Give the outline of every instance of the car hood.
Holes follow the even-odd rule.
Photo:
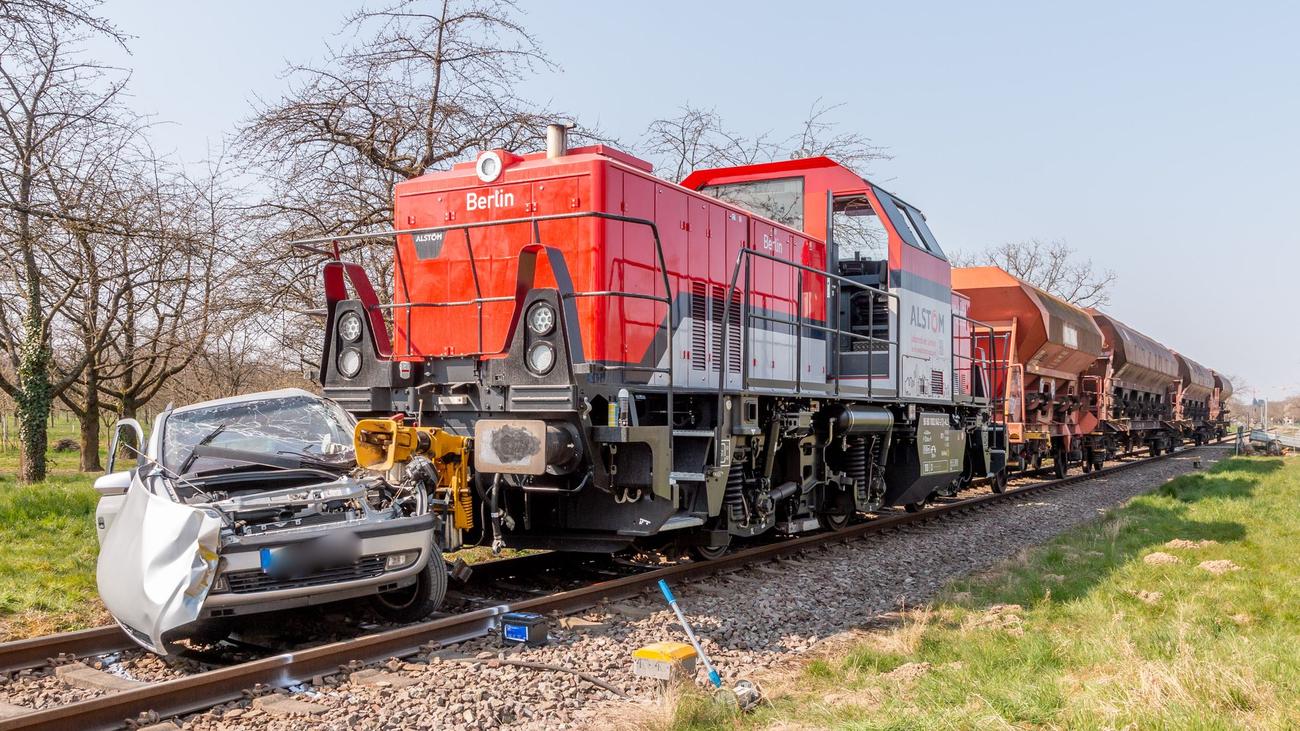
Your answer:
[[[137,470],[128,490],[122,509],[103,538],[97,565],[98,590],[107,609],[128,634],[140,644],[162,656],[168,653],[162,638],[168,631],[196,621],[216,575],[222,521],[217,513],[173,502],[169,497],[152,494]]]

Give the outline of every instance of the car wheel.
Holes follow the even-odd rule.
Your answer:
[[[440,607],[447,591],[448,575],[440,550],[435,546],[425,567],[418,575],[414,584],[380,593],[372,597],[371,602],[376,613],[386,619],[396,622],[417,622],[423,620]]]

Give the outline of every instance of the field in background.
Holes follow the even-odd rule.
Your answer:
[[[1300,542],[1300,459],[1242,458],[1224,461],[1210,471],[1187,475],[1043,546],[1029,550],[988,573],[952,584],[930,607],[907,613],[892,629],[849,634],[802,668],[768,682],[772,702],[752,716],[737,718],[691,693],[678,702],[672,719],[660,725],[683,729],[752,727],[878,729],[947,728],[1029,728],[1192,729],[1300,727],[1300,566],[1293,557]]]

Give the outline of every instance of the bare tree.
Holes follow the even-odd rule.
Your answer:
[[[100,3],[94,0],[87,2],[79,0],[0,0],[0,26],[12,28],[26,28],[39,27],[49,22],[54,22],[64,27],[79,28],[110,38],[123,46],[127,37],[109,22],[94,13]]]
[[[346,17],[341,34],[347,40],[341,47],[330,49],[324,63],[289,67],[290,89],[281,99],[260,103],[258,111],[242,130],[244,149],[263,171],[270,193],[255,212],[263,217],[264,260],[277,262],[255,286],[281,314],[269,322],[284,348],[300,354],[304,368],[315,364],[320,323],[309,314],[317,302],[317,257],[286,250],[285,241],[295,237],[346,234],[391,226],[394,184],[465,159],[482,148],[522,149],[539,146],[546,123],[560,116],[521,98],[515,89],[531,70],[551,64],[520,21],[517,6],[510,0],[445,0],[431,3],[402,0],[383,7],[359,11]],[[349,257],[366,265],[382,288],[391,270],[391,243],[370,243],[345,248]]]
[[[63,234],[71,227],[95,227],[99,223],[59,209],[53,190],[76,169],[65,164],[68,151],[80,149],[79,141],[100,136],[106,127],[114,127],[121,112],[116,101],[125,83],[123,76],[80,58],[75,48],[83,33],[105,27],[80,20],[86,5],[35,1],[7,3],[0,12],[13,21],[0,24],[0,157],[0,251],[6,271],[0,308],[0,340],[13,371],[0,373],[0,387],[14,399],[20,419],[21,460],[19,481],[32,482],[44,479],[48,419],[53,401],[79,374],[89,355],[55,378],[50,373],[52,325],[75,292],[78,282],[61,275]]]
[[[989,247],[974,255],[953,254],[952,259],[955,266],[973,266],[988,265],[1000,267],[1018,278],[1077,306],[1085,308],[1103,307],[1110,302],[1110,293],[1118,279],[1117,273],[1109,269],[1098,269],[1091,260],[1078,256],[1078,252],[1063,241],[1057,240],[1046,242],[1039,239],[1005,243]]]
[[[243,233],[219,164],[210,168],[206,177],[189,176],[154,162],[136,185],[143,199],[136,208],[142,233],[134,247],[119,252],[118,268],[129,272],[136,264],[140,272],[129,281],[113,334],[105,350],[109,364],[98,384],[100,392],[113,400],[114,408],[121,417],[133,417],[204,353],[209,336],[227,323],[238,304],[232,302],[231,273],[238,265]]]
[[[843,130],[831,117],[842,105],[829,105],[818,99],[811,104],[805,118],[793,132],[782,137],[770,130],[754,136],[747,136],[729,128],[715,110],[698,108],[688,103],[678,108],[676,116],[655,120],[647,127],[641,147],[642,153],[654,161],[657,175],[679,182],[696,169],[753,164],[776,160],[827,156],[853,170],[865,172],[871,163],[888,158],[886,151],[860,132]],[[884,231],[875,215],[836,215],[834,225],[835,242],[842,256],[857,252],[877,254],[886,241]],[[776,211],[759,210],[755,212],[780,220],[782,216]]]
[[[855,131],[845,131],[831,118],[843,105],[828,105],[820,98],[810,105],[807,115],[796,130],[782,136],[770,130],[749,137],[729,127],[715,110],[696,107],[689,103],[679,107],[675,116],[654,120],[647,127],[641,146],[642,153],[654,160],[657,174],[678,182],[695,169],[750,164],[775,160],[827,156],[852,169],[864,172],[871,163],[889,157],[884,148],[876,145],[867,136]]]

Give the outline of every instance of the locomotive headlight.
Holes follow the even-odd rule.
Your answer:
[[[531,331],[539,336],[547,336],[554,330],[556,322],[556,312],[550,304],[543,302],[535,304],[527,313],[527,324]]]
[[[527,365],[536,375],[543,375],[549,372],[554,365],[556,356],[554,347],[548,343],[544,342],[539,342],[530,349],[527,356]]]
[[[499,153],[492,151],[486,151],[480,154],[475,167],[477,176],[483,183],[490,183],[496,180],[500,175],[504,166]]]
[[[338,366],[341,373],[347,378],[353,378],[360,372],[362,364],[362,359],[361,352],[355,348],[349,348],[342,351],[338,360]]]
[[[360,339],[362,331],[362,323],[359,315],[354,312],[348,312],[341,317],[338,323],[338,331],[341,337],[347,342],[356,342]]]

